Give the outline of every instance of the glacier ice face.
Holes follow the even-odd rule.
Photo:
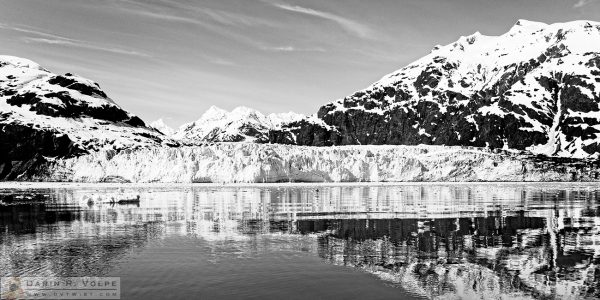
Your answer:
[[[116,153],[112,151],[94,153],[80,157],[55,160],[38,169],[34,176],[20,178],[24,180],[101,182],[117,178],[122,181],[141,182],[182,183],[205,182],[242,183],[284,182],[366,182],[435,181],[532,181],[571,180],[571,173],[542,165],[515,156],[495,154],[487,150],[440,146],[362,146],[316,147],[247,143],[215,143],[208,145],[175,147],[154,147]]]

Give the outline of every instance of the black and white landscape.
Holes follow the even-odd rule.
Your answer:
[[[31,280],[65,281],[113,278],[116,289],[88,291],[100,299],[600,299],[600,14],[600,0],[457,1],[177,0],[0,0],[0,299],[91,299],[77,290],[47,290],[41,297]]]
[[[0,56],[0,79],[2,111],[0,144],[2,153],[1,178],[14,180],[103,182],[108,181],[143,182],[241,182],[468,181],[544,181],[595,180],[599,178],[595,163],[600,152],[600,48],[600,22],[584,21],[550,24],[520,20],[506,33],[499,36],[486,36],[479,33],[461,37],[455,43],[434,47],[430,54],[384,77],[375,83],[344,98],[325,104],[314,114],[306,116],[290,112],[266,114],[241,106],[229,112],[213,106],[196,121],[172,130],[160,120],[150,124],[124,110],[93,81],[71,74],[57,75],[27,59],[8,56]]]

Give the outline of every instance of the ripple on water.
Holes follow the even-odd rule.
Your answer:
[[[274,187],[121,188],[83,187],[79,188],[0,190],[0,199],[21,199],[0,207],[0,276],[121,276],[124,298],[160,298],[166,289],[180,298],[202,295],[208,298],[340,298],[405,297],[428,298],[478,298],[493,299],[554,297],[575,298],[600,296],[600,262],[599,257],[600,191],[593,185],[504,184],[446,185]],[[110,204],[111,200],[140,194],[140,202],[127,205]]]

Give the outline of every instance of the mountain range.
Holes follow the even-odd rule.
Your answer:
[[[198,142],[268,142],[269,132],[280,129],[285,125],[305,119],[305,116],[291,112],[265,115],[256,110],[245,107],[238,107],[230,112],[219,108],[215,106],[211,106],[197,121],[189,123],[183,125],[176,131],[165,129],[167,131],[173,131],[172,138],[191,143]]]
[[[444,46],[436,46],[430,54],[384,77],[367,88],[322,106],[315,115],[303,118],[296,116],[275,126],[256,112],[249,113],[247,108],[234,110],[230,115],[213,107],[199,121],[183,126],[176,137],[202,141],[247,141],[316,146],[376,144],[409,145],[423,144],[457,146],[470,146],[517,150],[552,156],[583,158],[597,157],[600,150],[600,106],[600,23],[585,21],[551,24],[519,20],[508,32],[500,36],[486,36],[479,33],[461,37],[458,41]]]
[[[487,36],[477,33],[463,37],[448,45],[434,47],[430,54],[384,77],[370,86],[341,99],[323,105],[315,114],[307,116],[291,113],[265,115],[253,109],[240,107],[229,112],[213,106],[197,120],[172,130],[161,119],[148,125],[138,117],[120,107],[93,81],[71,74],[58,75],[29,60],[11,56],[0,56],[0,178],[10,178],[11,174],[25,171],[40,161],[77,156],[102,150],[120,151],[159,146],[177,146],[219,142],[243,142],[284,144],[305,146],[360,145],[428,145],[467,146],[520,151],[548,156],[575,158],[598,158],[600,154],[600,23],[588,21],[549,24],[520,20],[506,33],[499,36]]]

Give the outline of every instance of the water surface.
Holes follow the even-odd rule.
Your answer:
[[[298,299],[422,299],[595,298],[600,296],[600,185],[516,184],[431,185],[389,186],[262,186],[226,187],[203,186],[161,187],[70,186],[54,188],[0,188],[0,272],[0,276],[120,276],[122,299],[187,299],[256,299],[275,298]],[[139,194],[140,202],[118,204],[117,200],[136,199]]]

